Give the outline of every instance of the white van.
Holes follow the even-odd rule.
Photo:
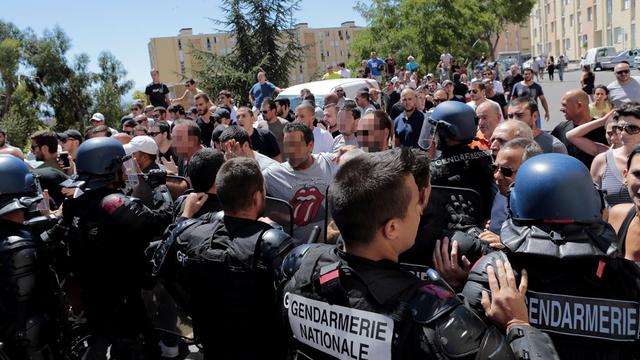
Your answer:
[[[363,88],[379,88],[377,81],[373,79],[353,78],[344,78],[340,79],[323,80],[300,84],[289,87],[283,90],[278,94],[277,98],[288,98],[290,101],[290,105],[291,109],[295,109],[302,101],[300,94],[301,89],[309,89],[315,98],[316,106],[322,108],[324,104],[324,97],[334,91],[335,87],[342,87],[345,92],[345,96],[348,98],[354,99],[357,91]]]
[[[614,56],[619,52],[613,47],[598,47],[589,49],[585,55],[581,59],[580,66],[589,65],[592,71],[602,70],[601,61],[605,58],[610,56]]]

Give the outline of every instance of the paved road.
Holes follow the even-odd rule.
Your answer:
[[[545,75],[545,79],[539,82],[542,87],[550,109],[550,121],[546,123],[543,117],[543,122],[542,126],[543,130],[551,131],[556,125],[565,120],[564,114],[560,110],[560,102],[562,97],[566,91],[577,88],[580,88],[579,80],[581,75],[581,71],[572,71],[564,74],[564,81],[560,82],[556,71],[554,82],[550,81]],[[596,85],[601,84],[607,85],[616,79],[612,71],[600,71],[595,72],[596,82],[595,80]]]

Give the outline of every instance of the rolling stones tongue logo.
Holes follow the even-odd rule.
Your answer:
[[[326,197],[315,187],[310,187],[308,188],[302,188],[297,191],[290,203],[293,208],[294,224],[298,226],[304,226],[310,223],[316,216],[320,207]]]

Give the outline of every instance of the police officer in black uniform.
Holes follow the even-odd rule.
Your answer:
[[[344,358],[363,359],[552,359],[558,358],[548,337],[528,324],[523,294],[526,284],[517,289],[509,266],[497,266],[499,282],[493,277],[492,302],[487,299],[483,302],[488,315],[498,327],[488,324],[466,307],[434,270],[428,271],[424,281],[397,265],[398,256],[413,244],[422,210],[416,184],[411,173],[414,159],[408,149],[395,149],[390,151],[359,156],[344,164],[337,174],[329,191],[329,202],[333,217],[344,239],[344,249],[328,245],[304,245],[293,250],[283,262],[283,275],[290,280],[284,285],[282,302],[285,320],[292,335],[292,347],[298,355],[313,359]]]
[[[234,158],[223,164],[216,177],[215,187],[224,212],[214,216],[191,219],[208,198],[205,193],[191,193],[185,202],[182,218],[188,218],[177,225],[173,232],[156,253],[155,264],[162,264],[159,272],[166,281],[180,282],[168,288],[183,290],[176,296],[192,315],[195,335],[203,346],[205,359],[282,359],[285,354],[285,339],[280,320],[275,291],[275,273],[285,255],[294,245],[289,235],[258,219],[264,212],[266,203],[263,177],[257,161],[247,158]]]
[[[11,360],[33,359],[37,360],[62,359],[60,326],[64,320],[61,291],[55,274],[50,265],[48,252],[41,239],[33,236],[29,228],[23,224],[25,219],[25,212],[30,206],[29,202],[35,194],[33,179],[26,164],[14,156],[8,155],[0,155],[0,173],[2,177],[0,184],[0,344],[0,358],[4,358],[3,353]]]
[[[151,330],[141,296],[141,289],[145,282],[145,276],[149,271],[144,252],[153,236],[160,235],[173,219],[173,202],[166,186],[159,186],[154,189],[154,198],[159,199],[157,210],[150,210],[137,199],[126,196],[121,191],[127,178],[122,164],[129,160],[122,145],[114,139],[101,137],[88,140],[79,147],[76,160],[77,176],[73,185],[79,187],[84,193],[78,197],[66,200],[63,206],[63,216],[60,226],[67,229],[73,275],[78,281],[91,339],[85,359],[105,359],[107,350],[111,345],[110,355],[112,359],[130,359],[144,352],[148,354],[156,351],[157,340],[151,340]],[[145,350],[142,349],[138,340],[141,334],[145,335]],[[129,162],[127,169],[134,168]]]
[[[438,105],[431,114],[431,122],[438,122],[435,129],[438,142],[438,146],[441,151],[440,156],[431,162],[432,185],[438,185],[473,189],[479,193],[482,199],[482,214],[484,219],[490,219],[491,208],[496,190],[493,186],[493,175],[490,169],[492,162],[491,151],[474,149],[468,146],[475,138],[478,124],[478,120],[474,111],[466,104],[454,101],[447,101]],[[429,134],[421,134],[421,139],[428,138]],[[431,127],[423,127],[424,130]]]
[[[603,200],[592,182],[588,169],[577,159],[563,154],[543,154],[527,160],[518,171],[514,186],[509,195],[509,209],[511,217],[502,227],[501,240],[506,248],[504,252],[494,252],[484,256],[473,268],[463,291],[465,297],[472,307],[480,309],[480,291],[487,286],[486,268],[498,260],[510,261],[516,270],[526,269],[529,275],[528,305],[531,325],[547,332],[552,339],[562,359],[640,359],[639,323],[640,287],[640,273],[634,262],[615,257],[615,249],[610,245],[616,241],[616,234],[609,224],[602,220]]]

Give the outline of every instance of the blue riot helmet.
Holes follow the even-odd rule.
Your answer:
[[[96,137],[88,140],[82,143],[77,151],[76,161],[77,177],[74,179],[77,183],[82,181],[82,186],[87,190],[100,188],[105,186],[113,181],[118,170],[121,169],[123,164],[127,159],[125,151],[121,143],[114,139],[107,137]]]
[[[0,215],[4,215],[20,209],[25,209],[29,206],[21,199],[25,199],[25,195],[34,195],[33,176],[28,167],[23,161],[11,155],[0,154],[0,174],[2,174],[2,179],[0,182]]]
[[[516,177],[509,194],[509,211],[515,224],[528,222],[539,223],[590,223],[601,220],[604,203],[600,193],[595,187],[588,169],[582,162],[568,155],[562,154],[550,153],[536,156],[524,162],[517,172]]]
[[[436,106],[431,115],[431,120],[437,122],[437,131],[440,137],[444,139],[449,139],[463,141],[471,141],[476,137],[478,123],[478,119],[473,109],[466,104],[456,101],[446,101]]]

